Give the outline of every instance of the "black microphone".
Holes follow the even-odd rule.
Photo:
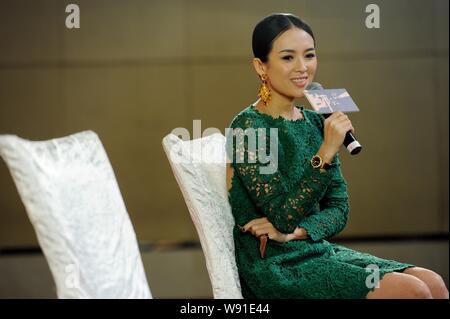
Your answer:
[[[355,155],[359,153],[362,149],[362,146],[357,140],[351,131],[348,131],[345,136],[343,144],[347,149],[350,153],[351,155]],[[307,86],[305,90],[323,90],[323,88],[321,84],[317,82],[313,82]],[[328,117],[332,114],[322,114],[326,119]]]

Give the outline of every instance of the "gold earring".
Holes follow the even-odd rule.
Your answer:
[[[268,78],[266,74],[263,74],[261,77],[262,82],[261,85],[258,96],[266,106],[268,106],[267,105],[271,98],[271,93],[269,88],[267,84],[267,80]]]

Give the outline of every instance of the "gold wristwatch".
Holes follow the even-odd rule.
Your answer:
[[[331,166],[331,165],[323,161],[323,159],[317,154],[312,157],[311,161],[310,161],[313,168],[323,170],[328,170]]]

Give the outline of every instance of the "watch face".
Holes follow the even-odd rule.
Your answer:
[[[321,163],[322,162],[320,157],[316,155],[316,156],[313,157],[311,161],[312,166],[316,168],[319,167],[320,167]]]

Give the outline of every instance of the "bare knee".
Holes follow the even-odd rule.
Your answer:
[[[445,284],[444,281],[440,275],[430,270],[425,269],[428,273],[428,276],[421,280],[425,282],[428,286],[434,298],[443,299],[447,299],[449,298],[449,294]]]
[[[409,296],[405,298],[418,299],[433,299],[433,297],[430,289],[427,284],[419,279],[415,278],[414,282],[411,282],[409,285],[407,295],[409,294]]]
[[[440,275],[430,270],[423,268],[416,267],[405,270],[405,273],[415,276],[426,284],[430,290],[432,294],[433,298],[445,299],[449,299],[449,293],[444,281]]]
[[[442,277],[438,274],[431,271],[430,272],[430,280],[424,282],[428,285],[428,286],[433,296],[433,298],[440,299],[449,299],[449,293],[444,281]]]

